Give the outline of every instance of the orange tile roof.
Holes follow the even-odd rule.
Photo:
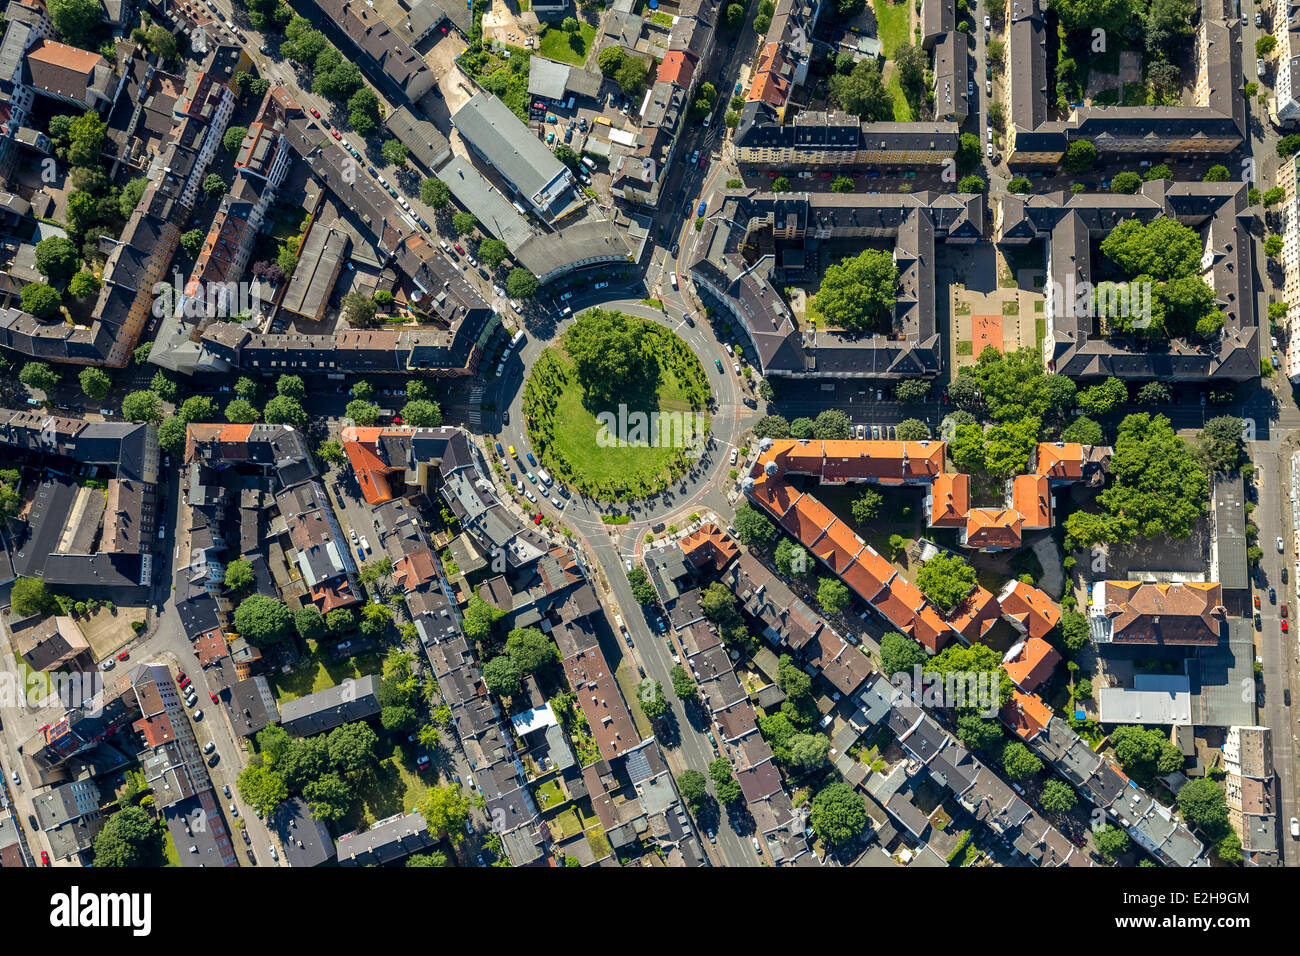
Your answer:
[[[809,495],[803,495],[781,520],[781,526],[802,543],[811,547],[831,523],[836,520],[832,512],[817,499]]]
[[[963,473],[941,473],[936,475],[931,487],[931,512],[929,522],[930,526],[965,526],[970,503],[970,475]]]
[[[1018,547],[1021,542],[1021,528],[1023,521],[1019,513],[1011,509],[972,509],[968,514],[966,530],[966,545],[973,547],[996,547],[1011,548]]]
[[[843,581],[865,600],[871,602],[897,573],[889,562],[867,545],[841,574]]]
[[[1011,648],[1017,653],[1004,659],[1003,668],[1016,686],[1026,693],[1032,692],[1051,677],[1052,672],[1062,659],[1060,654],[1045,641],[1035,637],[1030,637]]]
[[[394,565],[392,577],[396,585],[406,591],[410,591],[437,579],[434,559],[432,551],[426,547],[406,554]]]
[[[780,520],[799,498],[803,497],[803,493],[792,488],[779,477],[770,477],[761,475],[755,479],[754,484],[749,493],[753,499]]]
[[[710,522],[680,540],[679,544],[686,558],[697,568],[711,565],[717,570],[724,568],[739,552],[738,544],[715,523]]]
[[[1053,520],[1049,477],[1043,475],[1020,475],[1015,477],[1012,483],[1012,496],[1013,508],[1022,516],[1024,529],[1041,529],[1051,527]]]
[[[88,75],[101,63],[108,64],[102,55],[46,39],[39,39],[26,54],[28,59],[51,64],[66,70]]]
[[[1060,620],[1061,612],[1046,593],[1030,585],[1014,580],[1000,597],[1002,615],[1018,623],[1032,638],[1044,638]]]
[[[816,542],[812,549],[813,553],[837,573],[841,573],[849,565],[864,546],[864,542],[843,522],[833,518],[833,523],[826,528],[824,534]]]
[[[1037,696],[1023,693],[1018,690],[1013,690],[1012,699],[1000,712],[1002,720],[1022,739],[1031,740],[1046,728],[1053,716],[1051,709]]]
[[[696,60],[694,56],[685,51],[669,51],[660,65],[657,76],[658,81],[674,83],[685,89],[689,88],[695,65]]]
[[[917,612],[925,603],[924,597],[918,588],[900,575],[896,575],[890,583],[888,588],[875,603],[876,609],[895,625],[909,635],[913,634],[913,622]]]
[[[378,454],[379,439],[389,435],[405,435],[411,433],[404,427],[393,428],[349,426],[343,429],[340,436],[343,447],[367,503],[374,505],[381,504],[395,498],[388,476],[405,471],[404,467],[391,465]]]
[[[1036,473],[1057,479],[1081,479],[1084,460],[1083,447],[1080,443],[1039,443],[1037,447]]]
[[[981,586],[977,586],[960,606],[956,608],[948,615],[947,625],[969,642],[973,642],[983,637],[998,620],[1000,612],[998,601],[991,592]]]
[[[747,102],[762,101],[777,109],[783,107],[787,101],[790,93],[790,84],[783,78],[770,73],[761,73],[754,81],[747,98]]]
[[[933,605],[927,602],[914,617],[912,636],[931,653],[936,653],[946,645],[952,636],[948,625]]]
[[[800,441],[791,439],[777,442],[773,449],[774,454],[773,459],[778,465],[778,474],[783,474],[788,471],[820,477],[822,468],[823,452],[822,441]]]
[[[1218,642],[1222,623],[1226,617],[1220,584],[1215,582],[1187,582],[1168,584],[1109,580],[1104,583],[1105,614],[1111,621],[1112,641],[1116,643],[1171,644],[1214,644]]]

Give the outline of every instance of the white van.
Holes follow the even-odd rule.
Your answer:
[[[543,486],[549,486],[552,480],[551,477],[544,468],[538,468],[537,477]]]
[[[670,275],[670,279],[671,287],[676,291],[679,287],[678,279],[676,273],[672,272]]]
[[[510,341],[509,348],[513,349],[518,347],[525,340],[526,336],[525,332],[522,330],[518,330]]]
[[[440,245],[444,252],[451,252],[451,246],[444,240],[440,240]]]
[[[584,156],[582,159],[582,164],[586,166],[590,171],[595,171],[596,165],[594,161],[589,157]]]

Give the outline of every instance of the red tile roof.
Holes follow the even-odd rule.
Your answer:
[[[1061,655],[1044,640],[1034,637],[1030,637],[1012,647],[1004,659],[1003,666],[1011,680],[1024,692],[1031,693],[1050,678],[1056,666],[1062,660]]]
[[[689,89],[696,61],[694,55],[686,51],[669,51],[659,67],[657,78],[660,82],[667,82],[674,83],[684,89]]]
[[[1015,477],[1012,483],[1012,501],[1014,510],[1022,516],[1024,529],[1044,529],[1053,525],[1052,504],[1049,478],[1044,475],[1020,475]]]
[[[716,570],[721,570],[740,552],[736,542],[715,523],[709,522],[680,540],[679,544],[687,560],[699,569],[710,565]]]
[[[1003,616],[1016,623],[1022,631],[1035,638],[1044,638],[1061,619],[1061,611],[1043,591],[1019,581],[1012,581],[999,596]]]
[[[959,527],[966,524],[970,500],[970,476],[964,473],[941,473],[936,475],[931,487],[931,509],[928,523],[932,526],[942,526]]]
[[[965,543],[971,547],[984,548],[988,547],[1017,548],[1021,543],[1021,529],[1023,520],[1019,513],[1011,509],[972,509],[968,514]]]
[[[1013,689],[1011,701],[1003,707],[1000,713],[1002,719],[1021,739],[1031,740],[1046,728],[1053,716],[1051,709],[1037,696]]]

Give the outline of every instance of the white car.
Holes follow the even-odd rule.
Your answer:
[[[1276,540],[1277,549],[1279,553],[1284,553],[1285,549],[1283,538],[1279,536]]]
[[[350,529],[350,538],[354,544],[358,542],[358,537],[357,533],[354,529]]]
[[[991,28],[991,19],[989,15],[984,15],[984,28],[987,30]]]
[[[231,803],[229,806],[229,811],[232,816],[238,817],[239,815],[238,810],[235,804]]]
[[[992,142],[986,143],[986,151],[987,157],[991,159],[993,156],[993,146]]]
[[[1290,820],[1290,832],[1293,838],[1300,838],[1300,820],[1293,816]]]
[[[734,466],[737,462],[738,456],[738,450],[733,448],[731,451],[730,460],[730,464]]]
[[[987,135],[987,142],[992,143],[994,136],[992,128],[990,124],[986,129]]]
[[[557,510],[563,510],[564,505],[563,504],[558,497],[552,497],[551,502]]]
[[[739,362],[733,362],[733,369],[736,374],[740,375],[740,366]]]
[[[278,862],[278,852],[273,844],[269,846],[269,851],[272,859]]]
[[[203,717],[203,711],[200,709],[195,709],[193,712],[193,719],[196,721],[201,721]]]
[[[215,745],[212,741],[208,741],[203,748],[203,754],[211,754],[215,749]]]
[[[536,495],[530,490],[526,490],[525,493],[526,497],[529,501],[536,504],[538,500]]]
[[[370,553],[371,547],[366,537],[361,535],[359,542],[362,548],[365,553]]]

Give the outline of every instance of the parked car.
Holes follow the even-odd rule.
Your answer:
[[[1278,536],[1276,540],[1276,545],[1278,553],[1285,553],[1285,545],[1282,537]]]

